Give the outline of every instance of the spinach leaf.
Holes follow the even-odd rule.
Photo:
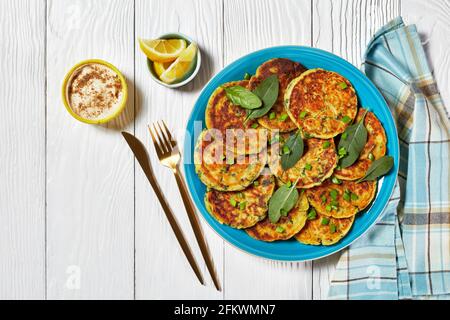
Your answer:
[[[346,151],[345,155],[341,158],[340,163],[341,168],[346,168],[350,166],[357,160],[367,141],[368,132],[364,125],[364,120],[367,113],[367,109],[362,118],[359,122],[348,127],[343,134],[346,138],[344,139],[341,137],[338,147],[338,150],[344,150]]]
[[[277,223],[281,217],[281,215],[286,215],[293,209],[297,202],[299,197],[299,195],[296,184],[290,187],[286,185],[281,186],[273,195],[269,201],[269,220],[273,223]]]
[[[386,174],[390,171],[394,164],[394,160],[393,157],[389,156],[386,156],[374,161],[369,168],[364,177],[358,180],[357,183],[365,181],[372,181]]]
[[[260,108],[251,110],[248,115],[248,119],[256,119],[261,117],[267,114],[270,110],[276,101],[278,97],[279,89],[279,81],[277,75],[271,75],[260,83],[252,92],[257,95],[263,102],[263,106]]]
[[[241,86],[232,86],[228,87],[222,87],[225,91],[227,97],[233,104],[238,105],[246,109],[256,109],[261,107],[262,103],[261,99],[256,95],[247,89]]]
[[[285,143],[282,148],[281,165],[283,170],[287,170],[291,168],[299,161],[303,154],[304,150],[304,143],[299,130],[295,134],[290,136]]]

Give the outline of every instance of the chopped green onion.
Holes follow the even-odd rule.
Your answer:
[[[356,194],[352,193],[351,194],[351,200],[354,201],[358,200],[359,198]]]
[[[343,199],[346,201],[350,201],[350,192],[347,190],[346,189],[343,195]]]
[[[233,198],[232,197],[229,201],[232,206],[235,207],[236,207],[237,203],[235,199]]]
[[[254,122],[256,123],[254,123],[250,126],[254,129],[258,128],[259,124],[258,126],[258,123]]]
[[[269,115],[269,119],[271,120],[275,119],[276,115],[275,112],[271,112]]]
[[[303,134],[304,138],[308,139],[312,136],[307,132],[303,132]]]
[[[227,158],[227,161],[226,161],[228,165],[233,165],[234,163],[234,159],[232,158]]]
[[[316,218],[317,214],[316,210],[313,208],[312,207],[309,211],[307,216],[308,220],[314,220]]]
[[[326,209],[329,213],[332,209],[331,205],[327,205],[326,208]]]
[[[329,141],[325,141],[323,144],[323,148],[326,149],[330,147],[330,145],[331,145]]]
[[[290,188],[292,186],[292,182],[290,181],[289,180],[286,184],[286,187]]]
[[[306,111],[302,111],[299,116],[299,117],[303,119],[304,118],[306,117],[307,113]]]
[[[321,224],[324,225],[328,225],[330,220],[329,218],[325,217],[323,217],[321,221]]]
[[[335,233],[337,230],[337,228],[335,224],[330,224],[330,231],[331,233]]]
[[[277,226],[276,231],[276,232],[281,233],[282,233],[286,230],[281,226]]]
[[[306,164],[305,165],[305,169],[307,170],[311,170],[312,169],[312,165],[308,163]]]
[[[240,192],[239,194],[238,192],[238,197],[241,198],[245,198],[244,194]]]
[[[239,204],[240,210],[244,210],[246,207],[246,203],[248,202],[243,201],[245,202],[242,202]]]
[[[352,120],[349,116],[345,116],[340,120],[343,122],[347,124],[348,123]]]
[[[328,198],[324,195],[321,196],[322,203],[326,203],[327,199]]]
[[[258,181],[254,181],[253,184],[255,187],[259,186],[259,182]]]
[[[342,158],[347,155],[347,151],[344,147],[340,147],[342,148],[339,148],[338,152],[339,158]]]
[[[347,83],[343,82],[342,82],[338,84],[338,87],[341,89],[346,89],[348,87]]]
[[[347,139],[348,135],[347,131],[346,133],[345,131],[342,135],[342,139],[345,140]]]
[[[331,199],[336,200],[338,195],[338,191],[334,189],[331,189],[330,194]]]
[[[286,114],[282,114],[279,118],[280,121],[286,121],[288,117],[288,115]]]
[[[374,161],[375,159],[374,155],[371,153],[369,153],[368,156],[369,160]]]
[[[340,179],[334,176],[332,178],[332,183],[337,184],[341,184],[342,182]]]

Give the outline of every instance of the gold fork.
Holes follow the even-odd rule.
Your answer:
[[[183,178],[180,171],[179,166],[181,155],[175,139],[173,138],[164,121],[162,121],[162,127],[158,121],[152,127],[148,126],[156,152],[161,164],[171,169],[174,174],[192,228],[208,270],[211,276],[215,286],[218,291],[221,291],[220,285],[215,272],[212,260],[196,215],[194,207],[191,201]]]

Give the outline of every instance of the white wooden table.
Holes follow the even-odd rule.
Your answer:
[[[237,58],[258,49],[281,44],[307,45],[332,51],[358,66],[366,44],[377,29],[394,17],[402,15],[408,23],[417,23],[445,102],[450,105],[450,6],[448,0],[377,0],[363,1],[299,0],[268,1],[248,0],[77,0],[0,0],[0,114],[2,121],[0,128],[0,298],[29,299],[246,299],[324,299],[338,255],[318,261],[305,263],[283,263],[264,260],[243,253],[227,244],[203,222],[203,226],[223,288],[221,293],[215,291],[197,247],[171,173],[157,164],[145,125],[159,119],[165,119],[182,142],[186,122],[195,101],[205,83],[217,72]],[[94,57],[104,59],[116,65],[127,77],[131,94],[127,108],[120,119],[106,126],[90,126],[77,122],[66,111],[61,102],[60,88],[65,72],[78,61]],[[200,45],[204,59],[200,73],[193,83],[179,90],[171,90],[155,84],[149,77],[145,60],[136,43],[137,37],[152,38],[169,31],[180,31],[193,37]],[[176,242],[156,198],[120,134],[121,129],[132,132],[146,141],[157,176],[192,244],[208,283],[204,286],[199,285]]]

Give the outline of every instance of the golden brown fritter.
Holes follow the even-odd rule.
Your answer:
[[[242,190],[249,186],[261,173],[264,168],[267,161],[266,148],[258,154],[241,156],[235,158],[233,152],[228,152],[220,140],[214,140],[214,135],[210,134],[209,130],[204,130],[199,137],[194,152],[194,161],[196,172],[202,182],[209,187],[221,191],[237,191]]]
[[[278,130],[281,132],[288,132],[297,129],[297,127],[290,119],[285,111],[283,102],[284,98],[284,95],[289,83],[295,78],[301,75],[307,69],[302,65],[289,59],[281,58],[276,58],[267,61],[258,67],[255,75],[250,79],[249,88],[250,90],[254,90],[264,79],[274,74],[278,75],[279,83],[279,93],[278,98],[271,110],[264,116],[258,119],[259,124],[266,128],[273,130]]]
[[[354,89],[349,81],[337,73],[320,69],[312,69],[305,72],[290,83],[285,95],[285,108],[294,123],[306,133],[313,137],[325,139],[334,137],[343,132],[356,116],[357,112],[357,97]]]
[[[274,177],[270,174],[263,174],[251,185],[243,191],[237,192],[223,192],[211,189],[205,195],[205,204],[207,209],[212,216],[221,223],[239,229],[252,227],[258,222],[262,220],[266,217],[268,208],[268,202],[273,193],[275,186]]]
[[[304,192],[302,192],[296,205],[286,216],[282,216],[278,222],[274,224],[267,218],[258,223],[253,227],[245,230],[252,238],[263,241],[270,242],[280,240],[288,240],[297,234],[304,226],[307,218],[306,216],[309,205]]]
[[[321,184],[326,179],[331,176],[337,164],[338,160],[333,139],[323,140],[321,139],[312,138],[304,140],[305,147],[303,155],[297,163],[291,168],[285,171],[282,167],[281,162],[280,147],[282,151],[283,141],[277,142],[272,144],[269,150],[269,166],[273,174],[284,183],[295,183],[299,177],[300,178],[297,184],[297,187],[307,189]]]
[[[374,198],[376,191],[376,181],[371,181],[358,183],[351,181],[344,181],[340,184],[335,184],[330,181],[332,180],[325,180],[322,185],[307,190],[306,192],[309,202],[319,214],[336,218],[348,218],[353,216],[368,206]]]
[[[315,219],[307,220],[306,225],[295,237],[300,243],[311,245],[333,245],[339,241],[348,233],[352,226],[355,218],[354,216],[347,218],[338,219],[331,217],[323,216],[317,213]]]

